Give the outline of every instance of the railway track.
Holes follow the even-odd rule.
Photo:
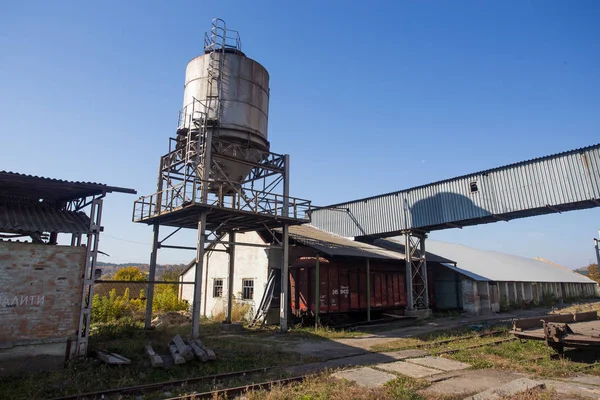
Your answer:
[[[197,384],[225,381],[272,371],[282,371],[288,368],[302,364],[282,366],[275,366],[256,369],[239,371],[175,380],[105,390],[72,395],[51,399],[55,400],[71,400],[104,399],[120,396],[134,396],[152,392],[165,391],[178,387]],[[214,390],[209,392],[197,393],[171,398],[173,400],[182,400],[210,398],[219,398],[223,396],[231,397],[252,390],[268,389],[277,385],[284,385],[300,381],[311,373],[289,378]],[[450,339],[416,346],[417,347],[437,346],[452,342],[459,341],[505,333],[505,331],[494,331],[466,337]],[[497,345],[507,341],[516,340],[516,338],[509,338],[439,352],[431,352],[432,355],[448,354],[460,351],[491,345]],[[333,359],[341,359],[357,356],[356,355],[339,357]],[[385,351],[374,351],[371,353],[380,353]],[[415,348],[414,345],[408,348]]]

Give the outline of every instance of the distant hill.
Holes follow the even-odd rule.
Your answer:
[[[118,269],[126,267],[136,267],[145,272],[149,272],[149,264],[137,263],[127,263],[117,264],[98,261],[97,264],[98,268],[102,270],[102,275],[100,279],[109,279],[115,274]],[[187,266],[184,264],[157,264],[156,269],[156,275],[158,279],[164,271],[171,269],[182,269]]]

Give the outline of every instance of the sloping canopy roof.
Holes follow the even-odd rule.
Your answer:
[[[25,198],[42,199],[58,201],[69,201],[95,195],[100,195],[104,193],[117,192],[132,194],[138,193],[133,189],[110,186],[104,184],[88,182],[69,181],[16,173],[7,171],[0,171],[0,195],[4,195]]]
[[[309,225],[289,226],[289,236],[291,240],[312,248],[325,255],[333,256],[354,257],[377,259],[404,260],[404,256],[396,252],[390,251],[368,244],[359,242],[326,232]]]
[[[563,268],[559,268],[545,262],[520,256],[472,248],[461,245],[434,241],[427,239],[427,250],[434,253],[443,255],[456,261],[457,269],[467,271],[471,278],[477,280],[529,282],[554,282],[577,283],[595,283],[594,281],[576,272]]]
[[[72,233],[79,234],[88,232],[90,227],[90,219],[85,213],[72,211],[59,210],[39,204],[4,204],[0,203],[0,231],[21,234],[26,234],[34,232],[51,232]]]

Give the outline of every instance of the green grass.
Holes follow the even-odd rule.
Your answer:
[[[299,337],[315,339],[334,339],[351,338],[362,337],[367,335],[369,333],[350,330],[338,329],[327,327],[320,327],[316,328],[312,327],[294,327],[288,331],[288,335],[291,337]]]
[[[540,377],[566,377],[583,370],[588,364],[574,361],[568,358],[569,352],[565,358],[553,358],[554,351],[542,341],[523,341],[516,340],[493,346],[488,346],[460,351],[448,356],[459,361],[470,363],[473,368],[491,368],[504,369],[527,373]],[[600,375],[600,364],[585,369],[586,373]]]
[[[30,399],[49,398],[78,393],[171,380],[266,367],[288,365],[304,361],[301,357],[295,353],[285,352],[276,344],[266,344],[250,337],[240,340],[240,336],[214,335],[218,330],[218,324],[206,324],[201,325],[201,338],[204,344],[217,352],[217,361],[202,363],[196,360],[166,369],[152,367],[143,347],[150,342],[156,352],[162,355],[168,354],[167,344],[177,332],[185,337],[190,331],[190,325],[175,328],[146,331],[136,326],[103,326],[90,337],[90,346],[115,352],[131,359],[131,365],[109,366],[94,358],[75,360],[69,363],[65,369],[46,373],[36,373],[20,378],[0,378],[0,388],[3,398],[18,399]]]

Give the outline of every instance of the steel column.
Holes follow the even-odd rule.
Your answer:
[[[192,312],[192,338],[198,338],[199,334],[199,328],[201,308],[202,290],[203,268],[206,224],[207,212],[202,212],[199,219],[198,226],[197,248],[196,259],[195,281],[194,286],[194,298]]]
[[[283,224],[282,241],[283,250],[282,255],[281,278],[280,309],[280,330],[282,333],[287,332],[288,328],[289,304],[289,254],[288,231],[288,224]],[[282,214],[285,218],[289,216],[289,188],[290,166],[290,159],[289,155],[284,155],[283,191],[283,197],[284,205],[282,209]]]
[[[597,265],[600,271],[600,244],[599,246],[600,240],[600,229],[598,232],[598,239],[594,239],[595,244],[595,248],[597,261]]]
[[[424,286],[423,303],[423,307],[428,310],[429,306],[429,301],[428,282],[426,252],[425,247],[425,243],[427,236],[423,235],[420,240],[420,254],[422,262],[421,265],[421,274]]]
[[[288,263],[289,259],[288,234],[288,225],[284,223],[282,239],[283,249],[281,272],[281,282],[280,305],[280,331],[283,333],[287,332],[288,328],[289,304],[289,267]]]
[[[366,290],[367,300],[367,321],[371,322],[371,294],[370,273],[370,259],[366,258],[366,276],[367,286]]]
[[[316,329],[319,325],[320,300],[320,292],[319,294],[320,286],[320,266],[319,253],[316,254],[315,269],[315,311],[314,309],[315,317],[315,327]]]
[[[148,278],[149,282],[148,289],[146,296],[145,328],[147,329],[151,328],[152,314],[153,303],[154,287],[155,276],[156,270],[157,258],[157,254],[159,243],[159,224],[154,222],[153,227],[153,242],[149,268],[149,274]]]
[[[234,274],[235,252],[235,232],[232,230],[229,235],[229,239],[231,243],[229,246],[229,264],[228,277],[227,310],[226,323],[232,323],[233,294],[234,280]]]
[[[411,253],[411,246],[410,233],[406,232],[405,234],[405,257],[406,279],[406,286],[407,302],[406,311],[413,311],[414,302],[413,299],[413,281]]]

